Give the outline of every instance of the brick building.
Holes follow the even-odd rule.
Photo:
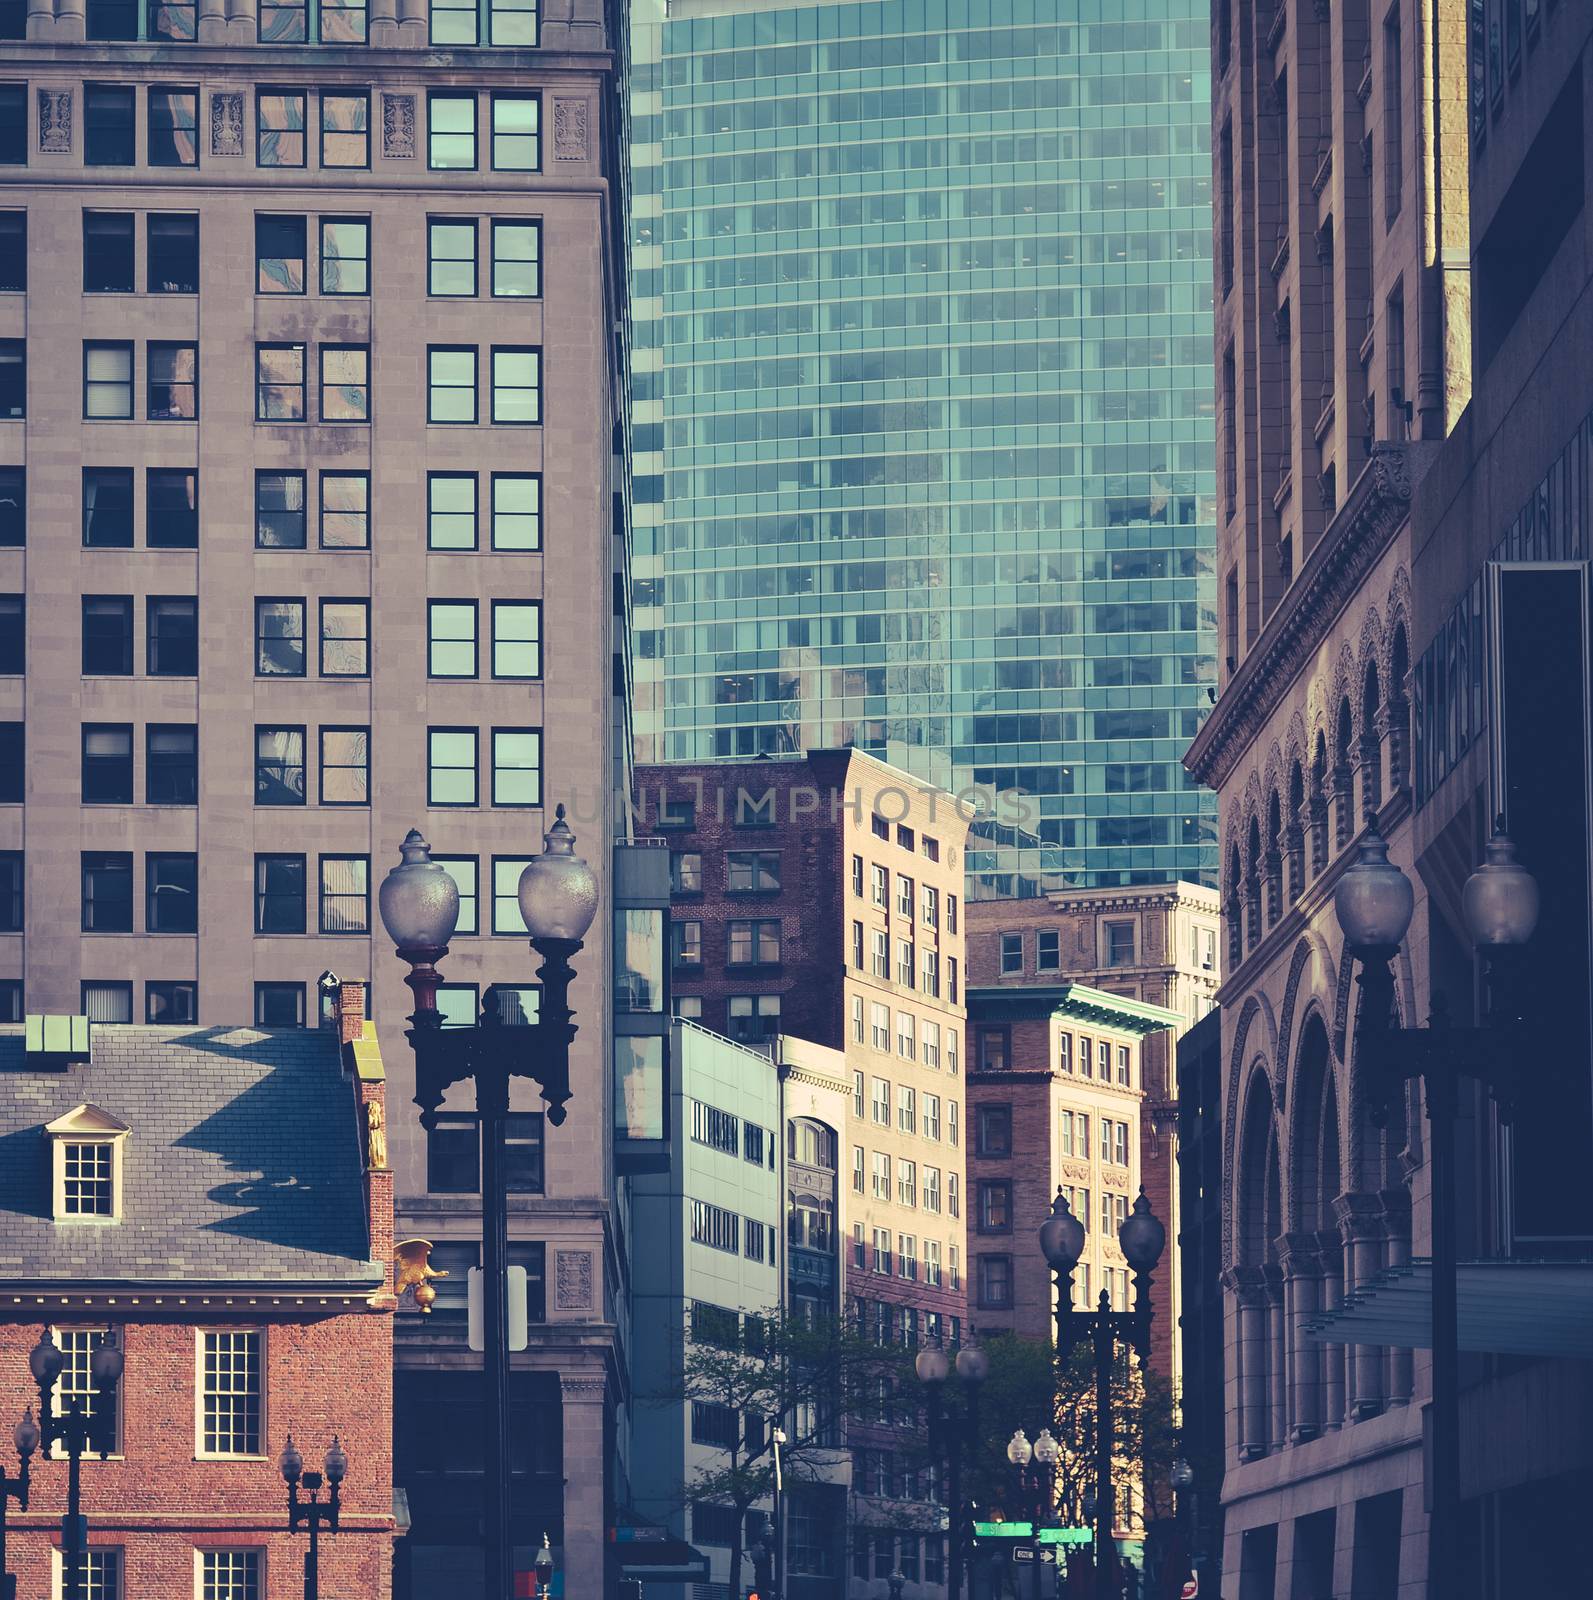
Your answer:
[[[675,1012],[746,1043],[764,1045],[777,1033],[845,1053],[851,1104],[838,1132],[848,1234],[842,1241],[843,1303],[858,1322],[880,1338],[901,1342],[959,1337],[963,1322],[963,898],[966,819],[948,795],[857,751],[812,751],[805,758],[639,768],[640,826],[669,840],[673,865],[671,977]],[[853,1450],[854,1522],[876,1531],[866,1548],[853,1550],[850,1581],[859,1594],[880,1594],[899,1554],[917,1564],[926,1508],[912,1501],[894,1432],[855,1418],[846,1440]],[[944,1582],[939,1542],[927,1540],[924,1582]]]
[[[26,1357],[47,1324],[68,1360],[56,1392],[84,1393],[91,1351],[102,1337],[117,1341],[125,1358],[110,1458],[84,1457],[81,1498],[88,1525],[88,1593],[96,1600],[155,1595],[223,1600],[275,1600],[299,1593],[306,1534],[290,1535],[277,1457],[290,1431],[313,1468],[335,1433],[350,1456],[338,1533],[321,1538],[322,1592],[389,1597],[395,1525],[392,1462],[392,1177],[381,1141],[384,1082],[373,1038],[344,1051],[335,1032],[96,1025],[87,1060],[27,1054],[20,1028],[0,1030],[0,1252],[7,1280],[0,1301],[0,1414],[11,1420],[36,1399]],[[58,1595],[60,1522],[66,1499],[67,1464],[36,1458],[30,1510],[10,1513],[9,1561],[24,1597]]]
[[[629,789],[626,545],[623,117],[617,94],[625,20],[620,0],[32,0],[0,8],[0,1015],[82,1011],[106,1023],[314,1025],[320,971],[365,982],[395,1084],[389,1139],[403,1233],[438,1241],[457,1284],[482,1231],[470,1091],[458,1090],[439,1140],[423,1137],[412,1107],[403,966],[373,933],[373,887],[414,825],[460,883],[462,913],[439,1000],[450,1018],[471,1017],[485,987],[536,988],[513,889],[547,824],[545,802],[563,800],[608,896],[614,794]],[[545,1453],[515,1540],[523,1570],[546,1529],[573,1584],[601,1589],[610,1512],[622,1495],[624,1273],[610,1124],[612,945],[602,921],[578,964],[571,1121],[527,1159],[509,1224],[519,1256],[565,1278],[514,1379]],[[428,1419],[464,1415],[480,1385],[459,1318],[406,1313],[399,1336],[400,1419],[427,1419],[399,1442],[414,1531],[400,1548],[398,1584],[472,1586],[479,1548],[480,1430],[452,1430],[476,1455],[465,1461]],[[528,1148],[542,1111],[532,1084],[518,1083],[513,1110]]]
[[[1181,1380],[1180,1281],[1176,1258],[1180,1206],[1176,1173],[1178,1133],[1175,1051],[1179,1036],[1212,1008],[1218,984],[1220,900],[1214,889],[1185,881],[1157,886],[1056,892],[1016,901],[985,901],[970,905],[968,920],[970,983],[976,987],[1055,984],[1062,979],[1174,1012],[1177,1020],[1137,1034],[1139,1184],[1168,1230],[1169,1253],[1153,1285],[1155,1367],[1178,1389]]]

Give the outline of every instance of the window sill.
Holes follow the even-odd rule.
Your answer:
[[[241,1455],[221,1454],[196,1454],[190,1459],[197,1464],[256,1464],[268,1461],[272,1458],[262,1454]]]

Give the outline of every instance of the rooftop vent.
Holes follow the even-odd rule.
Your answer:
[[[90,1055],[90,1021],[86,1015],[28,1014],[25,1020],[24,1046],[27,1064],[34,1069],[64,1070],[70,1064],[89,1061]]]

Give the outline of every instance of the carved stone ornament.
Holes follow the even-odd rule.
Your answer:
[[[558,1250],[556,1254],[556,1305],[559,1310],[577,1311],[593,1309],[593,1282],[592,1259],[590,1252]]]
[[[405,1292],[412,1289],[416,1306],[424,1314],[429,1314],[438,1295],[429,1280],[449,1276],[448,1271],[432,1268],[429,1258],[432,1242],[421,1239],[410,1239],[399,1242],[395,1247],[394,1270],[394,1295],[401,1298]]]
[[[41,153],[70,153],[72,146],[72,92],[68,90],[40,89],[38,93],[39,147]]]
[[[383,1107],[379,1101],[373,1100],[366,1104],[367,1138],[367,1165],[370,1170],[387,1170],[387,1150]]]
[[[589,154],[589,107],[586,99],[554,98],[554,147],[555,159],[585,161]]]
[[[244,96],[242,92],[215,92],[211,96],[210,147],[212,156],[243,156],[245,152],[244,139]]]
[[[415,157],[415,96],[407,94],[384,93],[382,97],[383,109],[383,155],[390,159],[411,159]]]

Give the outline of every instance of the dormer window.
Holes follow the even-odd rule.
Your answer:
[[[130,1128],[114,1116],[93,1105],[83,1104],[45,1127],[52,1145],[53,1213],[56,1222],[118,1222],[122,1215],[123,1148]]]

